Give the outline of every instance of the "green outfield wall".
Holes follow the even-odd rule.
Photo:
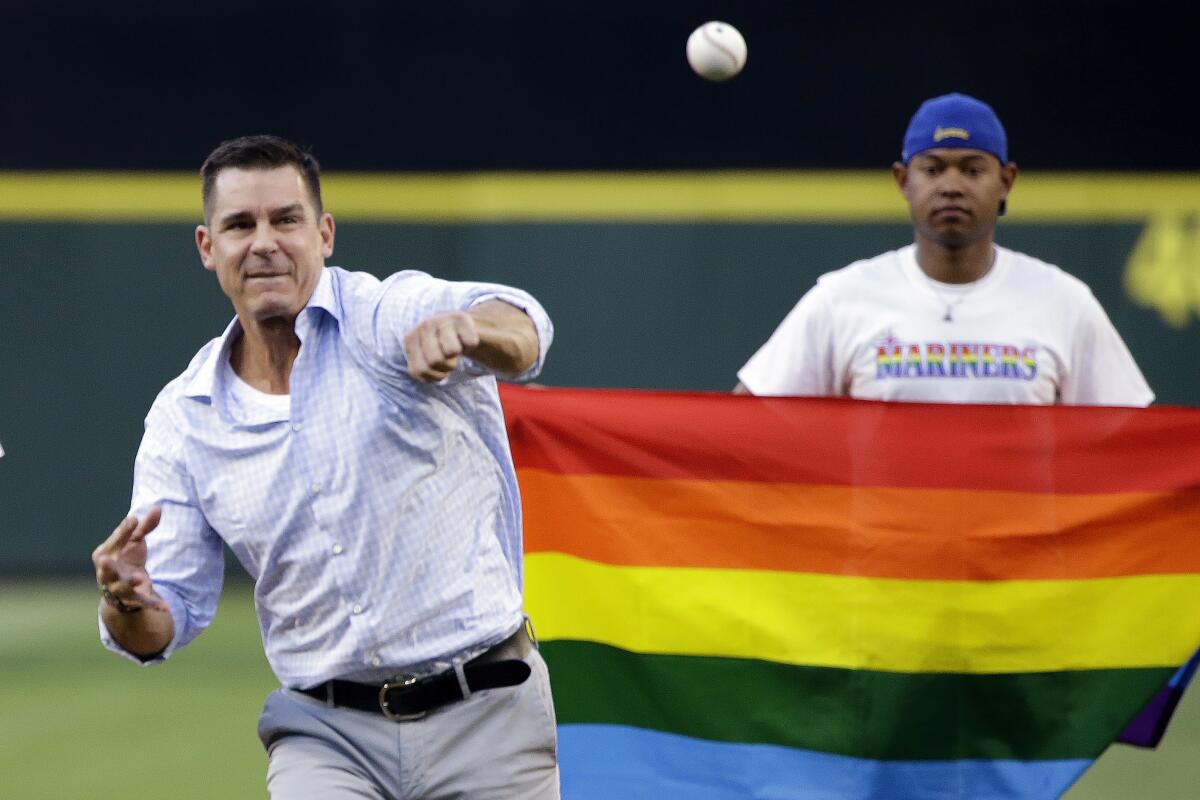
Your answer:
[[[884,173],[733,173],[389,175],[329,175],[325,200],[339,222],[334,264],[382,275],[414,267],[448,278],[502,281],[526,288],[542,300],[556,323],[556,343],[541,381],[553,385],[729,390],[737,370],[820,273],[911,241],[903,204]],[[185,367],[192,354],[227,323],[232,314],[213,277],[200,267],[192,239],[199,208],[194,178],[175,174],[12,174],[0,175],[0,436],[7,454],[0,462],[0,573],[89,573],[89,552],[126,510],[142,419],[159,388]],[[1200,178],[1188,175],[1023,175],[998,236],[1000,243],[1058,264],[1090,284],[1130,347],[1162,403],[1200,405]]]

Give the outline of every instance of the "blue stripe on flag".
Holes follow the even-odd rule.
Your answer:
[[[564,800],[852,800],[881,799],[894,800],[1012,800],[1019,798],[1042,800],[1061,796],[1092,762],[1086,759],[1047,761],[877,761],[774,746],[715,742],[626,726],[567,724],[559,726],[559,752]]]
[[[1191,681],[1200,666],[1200,649],[1175,673],[1168,683],[1171,688],[1183,691]]]

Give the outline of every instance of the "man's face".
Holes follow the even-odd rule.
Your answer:
[[[1002,166],[994,156],[984,151],[962,148],[937,148],[920,153],[912,158],[907,167],[898,163],[893,166],[894,176],[909,205],[911,219],[919,235],[950,248],[959,248],[991,237],[994,231],[1001,201],[1006,199],[1016,177],[1017,165],[1010,163]]]
[[[318,214],[301,173],[291,165],[272,169],[225,168],[215,177],[207,224],[197,227],[196,241],[204,267],[215,272],[222,289],[241,318],[263,321],[276,318],[293,320],[307,302],[318,281],[326,258],[333,254],[334,222],[330,213]]]

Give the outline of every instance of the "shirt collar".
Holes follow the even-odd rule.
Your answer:
[[[341,323],[341,310],[338,300],[338,296],[334,284],[334,270],[329,268],[323,268],[318,283],[308,301],[304,310],[315,308],[323,309]]]
[[[243,330],[239,319],[235,316],[218,339],[213,344],[203,362],[186,385],[185,395],[194,399],[207,399],[211,401],[216,396],[222,363],[228,360],[228,354],[232,343]],[[298,318],[299,328],[299,317],[311,316],[310,309],[322,309],[341,323],[341,310],[337,301],[332,270],[323,268],[316,287]]]

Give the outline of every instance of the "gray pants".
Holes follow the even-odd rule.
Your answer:
[[[519,686],[481,691],[414,721],[392,722],[380,714],[333,707],[295,691],[282,689],[269,695],[259,722],[259,736],[269,754],[267,784],[272,800],[509,800],[556,800],[560,798],[555,720],[546,665],[535,649],[525,658],[533,673]]]

